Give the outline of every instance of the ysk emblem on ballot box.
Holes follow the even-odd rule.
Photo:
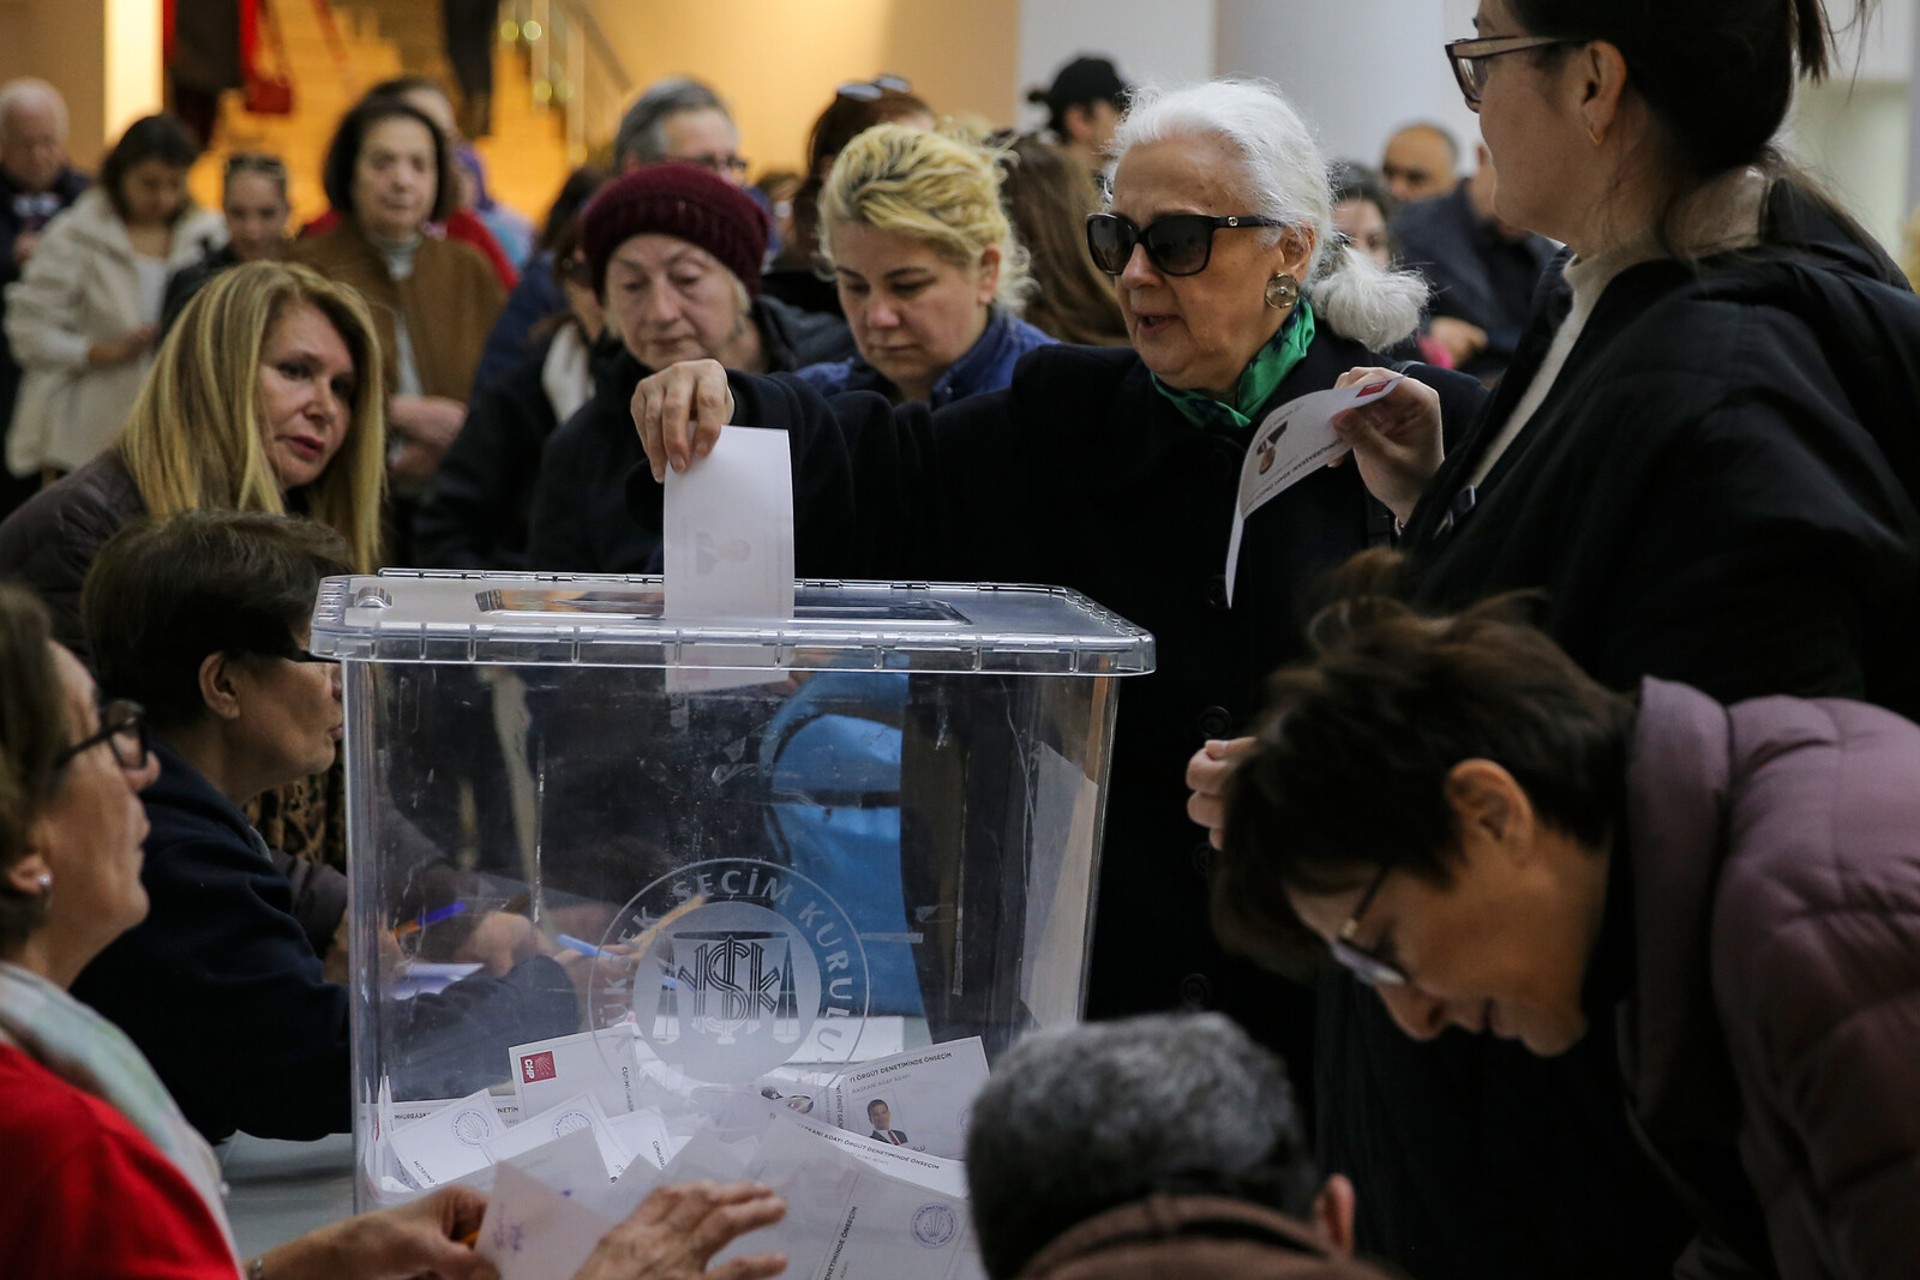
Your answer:
[[[716,859],[687,866],[653,883],[630,900],[608,933],[609,947],[631,946],[645,939],[631,983],[604,985],[595,995],[604,1022],[631,1017],[643,1042],[662,1060],[701,1082],[749,1082],[788,1062],[829,1063],[852,1061],[868,1010],[869,976],[865,951],[848,915],[819,884],[785,866],[754,859]],[[655,928],[670,912],[697,898],[705,901],[661,930]]]

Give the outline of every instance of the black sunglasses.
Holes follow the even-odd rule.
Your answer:
[[[1214,232],[1221,228],[1278,227],[1288,225],[1280,220],[1254,215],[1217,216],[1200,214],[1178,214],[1161,217],[1142,230],[1125,216],[1107,213],[1089,215],[1085,223],[1088,248],[1096,267],[1107,275],[1119,276],[1125,269],[1136,244],[1145,248],[1150,263],[1166,276],[1190,276],[1205,270],[1209,263]]]
[[[342,659],[316,654],[306,648],[294,648],[288,650],[276,652],[273,656],[298,664],[340,665]]]
[[[131,700],[114,700],[106,703],[100,710],[101,729],[66,748],[55,757],[54,769],[62,768],[83,753],[103,743],[108,745],[116,761],[123,769],[134,770],[145,767],[149,758],[149,747],[144,708]]]
[[[1411,980],[1401,966],[1362,947],[1352,940],[1359,930],[1361,919],[1384,883],[1394,864],[1383,864],[1335,938],[1330,941],[1329,947],[1334,959],[1369,986],[1407,986]]]
[[[1488,62],[1494,58],[1512,53],[1582,42],[1563,38],[1531,36],[1495,36],[1469,38],[1448,42],[1445,49],[1458,85],[1468,106],[1477,111],[1489,74]]]

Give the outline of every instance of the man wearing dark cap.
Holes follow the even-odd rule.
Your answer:
[[[626,512],[625,477],[643,460],[628,402],[644,374],[684,359],[709,358],[748,372],[777,372],[854,354],[849,328],[837,317],[806,313],[762,295],[760,270],[768,237],[768,215],[744,191],[712,168],[684,162],[640,167],[602,188],[582,214],[582,247],[591,283],[621,348],[597,371],[595,396],[548,440],[535,492],[529,530],[529,562],[543,571],[642,572],[657,567],[658,533],[641,529]]]
[[[1062,67],[1049,88],[1031,90],[1027,100],[1046,107],[1049,113],[1048,128],[1062,144],[1075,152],[1091,171],[1099,173],[1106,163],[1106,150],[1121,115],[1130,89],[1109,58],[1081,55]]]

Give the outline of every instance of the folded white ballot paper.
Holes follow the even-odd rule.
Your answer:
[[[770,1185],[788,1201],[789,1213],[780,1223],[742,1238],[716,1257],[716,1262],[766,1251],[781,1251],[789,1256],[787,1276],[799,1280],[851,1280],[856,1277],[886,1277],[890,1280],[966,1280],[984,1276],[968,1220],[963,1166],[801,1120],[783,1117],[774,1123],[744,1172],[746,1177]]]
[[[664,618],[781,622],[794,614],[794,539],[793,494],[789,440],[784,431],[731,426],[721,432],[711,452],[684,472],[666,471],[663,518]],[[668,692],[700,692],[768,682],[774,675],[739,667],[774,666],[775,652],[736,646],[706,651],[695,645],[666,673]],[[703,668],[702,661],[727,664]]]
[[[980,1038],[972,1037],[904,1052],[846,1069],[826,1092],[822,1117],[828,1124],[894,1149],[953,1159],[964,1158],[971,1103],[988,1081],[989,1072]]]
[[[487,1091],[481,1090],[421,1119],[392,1127],[388,1144],[409,1179],[422,1189],[431,1189],[486,1167],[490,1161],[484,1149],[486,1143],[507,1131]]]
[[[1332,417],[1387,394],[1405,375],[1392,374],[1382,378],[1299,397],[1275,409],[1255,428],[1241,474],[1225,569],[1227,600],[1231,606],[1245,521],[1260,507],[1348,450],[1332,429]]]

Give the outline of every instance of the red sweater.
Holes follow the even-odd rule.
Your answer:
[[[14,1280],[136,1280],[235,1280],[236,1270],[220,1229],[194,1187],[152,1143],[109,1104],[69,1084],[17,1048],[0,1043],[0,1152],[4,1152],[6,1194],[0,1194],[0,1274]]]

